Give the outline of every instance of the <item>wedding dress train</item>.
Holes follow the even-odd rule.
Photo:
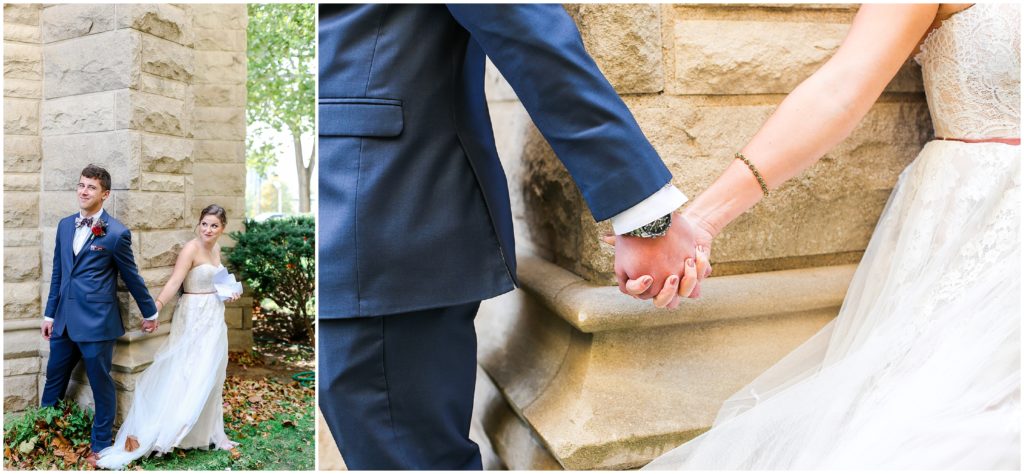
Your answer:
[[[201,264],[191,269],[184,280],[185,293],[179,300],[173,316],[169,339],[157,352],[152,363],[137,380],[131,408],[119,430],[113,445],[101,451],[97,466],[108,469],[120,469],[135,460],[151,453],[164,454],[176,447],[184,449],[196,448],[207,449],[212,445],[222,449],[229,449],[236,445],[224,433],[222,392],[228,358],[227,328],[224,319],[224,304],[215,293],[213,277],[221,267],[210,264]],[[140,445],[130,452],[125,448],[129,435]]]
[[[725,402],[710,431],[652,461],[645,469],[768,469],[877,468],[900,469],[1020,469],[1020,153],[1018,145],[939,140],[929,142],[901,175],[854,276],[839,315],[821,331]],[[921,64],[929,106],[937,137],[965,139],[1019,138],[1020,68],[1019,4],[977,4],[947,20],[926,39],[916,60]]]

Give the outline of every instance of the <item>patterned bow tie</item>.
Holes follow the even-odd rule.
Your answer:
[[[93,221],[93,217],[86,217],[84,218],[80,216],[76,218],[75,222],[76,226],[76,229],[85,226],[91,227]]]

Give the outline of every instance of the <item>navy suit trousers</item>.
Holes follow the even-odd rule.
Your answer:
[[[320,358],[318,373],[320,407],[349,469],[356,470],[384,469],[393,470],[405,469],[428,470],[483,469],[479,448],[468,436],[472,412],[476,372],[476,336],[473,322],[480,302],[469,304],[376,317],[319,320],[318,330]]]
[[[112,429],[116,411],[115,386],[110,374],[115,340],[92,342],[77,342],[70,339],[66,331],[59,336],[53,335],[50,340],[50,352],[46,372],[46,380],[41,402],[42,406],[53,406],[60,400],[64,399],[73,370],[79,361],[83,362],[88,380],[91,387],[96,408],[91,437],[91,448],[95,453],[112,445]]]

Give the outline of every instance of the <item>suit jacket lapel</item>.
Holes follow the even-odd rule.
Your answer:
[[[72,266],[72,270],[76,267],[86,253],[89,251],[91,242],[96,238],[89,229],[89,234],[86,240],[78,254],[74,255],[74,232],[72,232],[72,242],[71,249],[74,260]],[[97,220],[103,220],[105,224],[106,213],[104,211]]]

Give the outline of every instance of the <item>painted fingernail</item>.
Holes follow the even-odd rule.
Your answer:
[[[687,258],[685,264],[689,267],[693,267],[695,266],[694,259],[690,258]]]
[[[640,280],[643,285],[647,285],[651,283],[653,279],[653,278],[649,276],[645,276],[640,279]]]
[[[673,275],[668,278],[667,283],[670,285],[676,285],[678,281],[678,276]]]

